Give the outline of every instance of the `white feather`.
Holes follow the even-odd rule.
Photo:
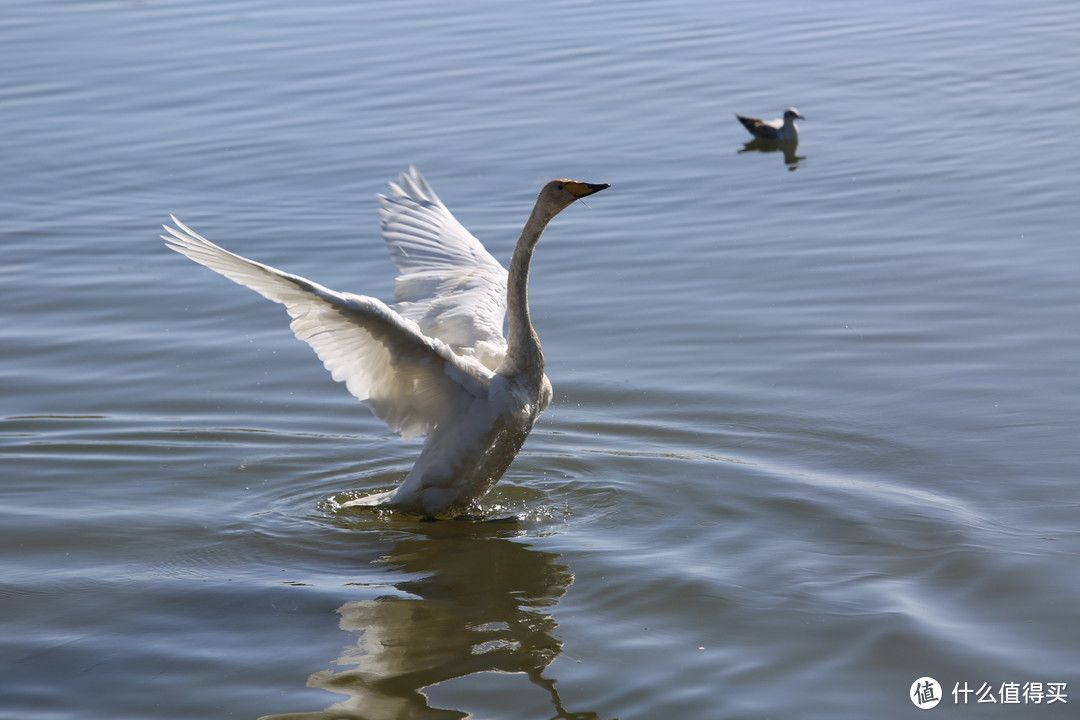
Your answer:
[[[392,184],[388,195],[379,195],[382,231],[392,258],[400,273],[396,280],[394,308],[404,317],[416,322],[424,334],[443,340],[457,353],[475,358],[491,370],[497,368],[506,353],[503,325],[506,309],[507,271],[450,212],[415,168],[411,168]]]
[[[461,395],[473,397],[486,396],[492,372],[473,360],[456,354],[440,339],[423,335],[416,323],[374,298],[338,292],[264,264],[239,256],[215,245],[172,217],[178,229],[166,226],[169,236],[162,236],[170,248],[285,307],[292,320],[291,327],[297,337],[310,344],[336,381],[344,382],[351,393],[371,407],[377,416],[408,439],[429,432],[447,417]]]

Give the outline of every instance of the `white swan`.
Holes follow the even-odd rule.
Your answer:
[[[796,119],[806,119],[797,109],[788,107],[784,112],[783,119],[765,120],[743,116],[736,113],[737,118],[754,137],[767,140],[798,140],[799,135],[798,128],[795,122]]]
[[[379,199],[383,234],[398,271],[393,305],[369,297],[339,292],[227,251],[203,238],[172,216],[177,229],[163,225],[168,234],[161,236],[170,248],[286,307],[295,335],[312,346],[329,371],[392,428],[406,437],[428,434],[419,457],[399,489],[346,503],[381,506],[433,518],[459,514],[489,491],[511,463],[540,413],[553,397],[540,344],[530,319],[527,295],[528,268],[536,244],[549,221],[571,203],[610,186],[555,179],[543,187],[515,247],[508,273],[455,218],[413,167]],[[502,336],[503,319],[507,313],[508,339]]]

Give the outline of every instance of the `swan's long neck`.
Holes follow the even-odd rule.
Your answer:
[[[521,233],[512,256],[508,273],[507,298],[508,342],[507,354],[498,371],[504,375],[517,374],[534,374],[538,377],[543,376],[544,360],[539,339],[531,323],[527,291],[529,267],[535,247],[551,216],[542,210],[538,204],[533,210]]]

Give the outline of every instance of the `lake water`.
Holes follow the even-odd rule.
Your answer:
[[[9,2],[1,20],[0,298],[0,717],[21,720],[215,718],[367,719],[922,718],[910,693],[919,677],[938,680],[936,718],[1074,718],[1080,699],[1080,241],[1080,135],[1080,11],[1072,0],[973,3],[717,2],[313,2]],[[339,289],[390,298],[394,272],[379,234],[374,194],[415,163],[458,217],[505,263],[538,188],[552,176],[611,183],[611,189],[567,210],[549,227],[532,268],[531,299],[556,399],[481,512],[516,522],[416,522],[334,512],[333,498],[395,487],[417,456],[327,375],[278,307],[167,250],[156,236],[170,212],[225,247]],[[734,112],[776,118],[790,104],[807,116],[795,156],[750,150]]]

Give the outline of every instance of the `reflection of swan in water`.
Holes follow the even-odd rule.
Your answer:
[[[552,394],[538,337],[531,323],[527,297],[528,272],[533,251],[550,219],[573,202],[609,186],[566,180],[551,180],[541,191],[514,249],[509,274],[451,214],[414,168],[380,200],[384,235],[399,272],[392,306],[370,297],[341,293],[227,251],[206,240],[172,217],[179,230],[166,226],[169,247],[286,307],[294,333],[312,346],[329,371],[391,427],[407,437],[428,434],[417,463],[396,491],[351,502],[358,505],[378,505],[430,517],[459,514],[489,491],[511,463]],[[508,339],[502,338],[503,315],[508,315]]]
[[[759,152],[764,153],[779,152],[783,153],[783,161],[790,171],[795,171],[806,158],[797,154],[799,145],[798,140],[769,140],[756,138],[748,142],[737,152],[741,154],[751,152]]]
[[[556,604],[574,579],[566,566],[557,562],[558,555],[531,549],[525,544],[497,536],[506,533],[470,524],[465,532],[455,524],[432,530],[429,536],[401,540],[383,561],[393,568],[416,578],[394,584],[404,595],[385,596],[370,600],[348,602],[338,609],[341,629],[358,635],[358,639],[334,664],[351,669],[315,672],[307,685],[349,697],[324,710],[268,716],[265,720],[456,720],[470,716],[466,711],[431,708],[423,689],[478,673],[493,672],[521,674],[547,694],[558,718],[570,720],[596,720],[595,712],[569,713],[563,706],[554,681],[543,676],[544,669],[560,654],[562,644],[551,635],[558,624],[543,610]],[[521,703],[539,701],[523,691]]]

